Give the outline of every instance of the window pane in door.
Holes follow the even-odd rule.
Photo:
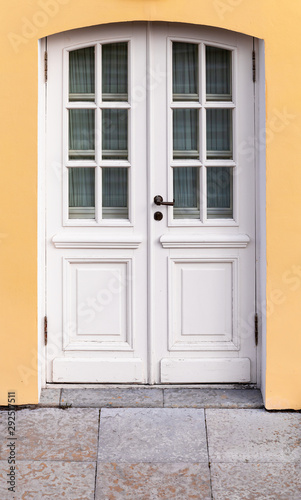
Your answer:
[[[232,167],[207,167],[207,219],[224,218],[229,219],[233,218],[232,198],[233,184]]]
[[[93,46],[69,52],[69,101],[95,101],[95,50]]]
[[[69,219],[95,219],[95,168],[83,168],[79,167],[77,168],[69,168]]]
[[[103,219],[128,219],[128,168],[111,167],[113,168],[102,168],[102,205]]]
[[[199,192],[199,167],[178,167],[173,169],[173,188],[175,204],[174,205],[174,219],[200,219]]]
[[[184,159],[197,158],[199,157],[198,142],[198,109],[173,109],[173,159]]]
[[[206,46],[206,97],[208,101],[232,101],[231,78],[231,61],[232,55],[231,51],[216,47]]]
[[[71,109],[69,112],[69,160],[94,160],[95,156],[95,112],[91,109]]]
[[[232,159],[232,109],[219,109],[215,108],[213,109],[207,109],[206,114],[207,134],[207,159]]]
[[[126,160],[128,157],[128,111],[123,109],[103,109],[102,114],[102,159],[122,159]]]
[[[128,43],[114,43],[112,44],[104,44],[102,47],[102,99],[105,101],[128,101]]]
[[[189,43],[174,42],[172,46],[172,61],[173,83],[173,100],[192,101],[198,101],[198,45]]]

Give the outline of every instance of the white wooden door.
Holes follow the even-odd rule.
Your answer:
[[[151,135],[152,141],[150,164],[152,198],[158,194],[167,202],[175,202],[174,206],[156,206],[153,202],[153,212],[159,210],[163,216],[161,221],[152,220],[151,243],[150,247],[153,278],[151,291],[152,309],[154,381],[164,383],[223,383],[256,381],[256,353],[254,336],[255,272],[255,183],[253,155],[245,155],[243,145],[254,137],[254,103],[251,65],[252,39],[242,35],[201,27],[157,24],[151,27],[150,60],[163,75],[164,69],[168,77],[153,89],[151,101],[152,111]],[[192,65],[196,70],[190,75]]]
[[[146,104],[145,100],[146,78],[146,26],[127,24],[73,31],[48,38],[48,47],[47,170],[47,313],[48,319],[47,380],[55,382],[98,382],[143,383],[147,382],[147,273],[146,146]]]
[[[155,23],[130,23],[80,30],[48,38],[49,71],[47,121],[47,313],[48,319],[47,380],[55,382],[181,383],[256,382],[256,351],[253,332],[255,285],[255,179],[253,155],[244,155],[243,145],[254,137],[254,105],[251,69],[252,38],[202,27]],[[175,206],[156,205],[153,198],[158,195]],[[118,73],[121,67],[128,74],[127,85]]]

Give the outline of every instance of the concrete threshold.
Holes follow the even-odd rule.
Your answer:
[[[256,409],[264,407],[260,389],[244,386],[192,386],[127,386],[117,385],[86,387],[75,385],[70,386],[50,387],[42,389],[39,407],[107,408],[211,408]]]

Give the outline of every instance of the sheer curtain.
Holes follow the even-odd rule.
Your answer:
[[[198,146],[198,109],[173,109],[173,141],[174,157],[175,159],[179,158],[186,159],[199,157]]]
[[[92,161],[95,157],[95,111],[92,109],[71,109],[69,112],[69,159],[80,160],[87,159]]]
[[[114,43],[112,44],[104,44],[102,47],[102,88],[103,100],[110,101],[114,100],[121,101],[127,101],[128,85],[128,48],[127,43]]]
[[[102,194],[103,216],[104,219],[117,218],[128,218],[128,169],[116,167],[110,168],[104,167],[102,173]]]
[[[222,109],[206,109],[206,124],[207,146],[207,159],[232,159],[232,109]]]
[[[207,212],[208,218],[230,218],[233,216],[232,203],[232,167],[207,167]]]
[[[173,169],[174,195],[175,202],[174,209],[174,214],[175,218],[199,218],[200,214],[199,203],[199,167],[177,167]]]
[[[80,160],[80,167],[69,167],[69,218],[95,218],[95,169],[84,165],[83,160],[95,160],[95,111],[91,109],[69,109],[69,160]],[[106,101],[122,101],[127,100],[128,90],[128,48],[127,43],[115,43],[102,45],[102,99]],[[69,52],[69,100],[78,102],[95,101],[95,46]],[[102,160],[126,160],[128,156],[128,111],[124,109],[102,109]],[[128,190],[128,177],[127,168],[114,168],[102,167],[102,182],[103,218],[127,218]]]
[[[189,43],[173,42],[173,101],[198,101],[198,45]],[[180,109],[173,109],[173,155],[174,159],[199,159],[199,146],[198,142],[199,126],[199,111],[188,107]],[[173,168],[173,174],[174,196],[175,201],[174,214],[174,218],[199,218],[199,167],[184,167]]]
[[[102,114],[102,155],[103,159],[127,159],[128,155],[128,111],[123,109],[103,109]]]
[[[231,51],[211,46],[206,46],[206,88],[207,100],[220,100],[227,101],[232,99],[231,91]]]
[[[95,218],[95,168],[75,168],[69,168],[69,218]]]
[[[102,98],[106,101],[127,101],[128,97],[128,43],[114,43],[102,45]],[[128,168],[111,167],[113,168],[104,167],[102,171],[102,195],[103,219],[121,219],[128,218]],[[113,160],[128,159],[128,111],[124,109],[102,109],[102,158]]]
[[[94,47],[89,47],[69,52],[69,97],[70,101],[77,101],[81,100],[88,101],[94,101],[95,97],[95,51]]]
[[[173,96],[174,100],[198,100],[198,45],[189,43],[173,42]]]

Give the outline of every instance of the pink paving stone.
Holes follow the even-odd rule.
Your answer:
[[[16,412],[16,455],[18,460],[39,460],[84,461],[88,462],[96,460],[97,452],[97,444],[99,411],[95,409],[71,409],[45,408],[32,410],[27,409],[21,410]],[[7,436],[7,412],[0,413],[0,428],[1,436]],[[0,459],[6,460],[8,452],[6,447],[7,441],[2,439],[0,447]]]
[[[23,461],[18,461],[16,468],[16,489],[15,494],[7,489],[6,481],[7,465],[7,461],[0,461],[0,496],[1,500],[12,500],[13,498],[20,500],[38,500],[43,499],[90,500],[94,500],[95,463],[63,462],[53,461],[55,462]]]
[[[120,463],[98,463],[98,469],[96,495],[96,500],[108,499],[113,500],[133,499],[154,500],[158,499],[162,500],[183,499],[210,500],[210,485],[209,470],[207,464],[189,464],[183,463],[179,464],[145,463],[128,464]]]

